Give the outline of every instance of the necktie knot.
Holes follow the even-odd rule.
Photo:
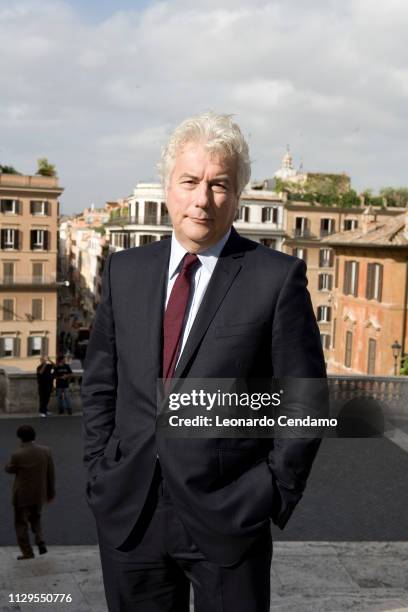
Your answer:
[[[188,274],[193,268],[197,263],[199,261],[197,255],[189,253],[187,253],[184,258],[181,272],[185,274]]]

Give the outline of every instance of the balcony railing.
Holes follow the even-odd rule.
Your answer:
[[[293,236],[295,237],[299,237],[308,238],[312,236],[311,232],[309,228],[294,228],[293,232]]]
[[[144,223],[140,223],[140,217],[136,216],[131,216],[119,217],[110,219],[107,225],[111,226],[118,225],[139,225],[170,226],[171,222],[169,215],[162,215],[158,220],[156,215],[146,215],[144,219]]]
[[[34,289],[37,287],[52,286],[57,286],[57,280],[55,274],[51,274],[49,275],[45,275],[41,277],[33,276],[17,276],[13,277],[9,276],[4,276],[0,281],[0,289],[8,289],[17,288],[22,286],[27,287]]]

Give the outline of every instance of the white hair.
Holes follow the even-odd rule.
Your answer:
[[[221,154],[235,159],[237,171],[236,184],[237,193],[239,196],[251,177],[251,165],[248,146],[238,125],[232,121],[231,115],[219,115],[213,112],[205,112],[205,113],[186,119],[173,131],[168,142],[163,149],[158,167],[162,182],[165,189],[167,188],[175,163],[176,158],[183,146],[187,143],[202,143],[205,149],[211,154]]]

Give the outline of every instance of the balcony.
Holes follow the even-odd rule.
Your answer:
[[[320,232],[320,236],[321,238],[334,234],[335,232],[334,228],[332,229],[322,229],[321,227]]]
[[[154,226],[171,226],[171,221],[169,215],[162,215],[160,219],[158,220],[156,215],[146,215],[143,223],[140,222],[140,217],[136,216],[131,216],[119,217],[109,220],[106,225],[111,226],[117,226],[134,225],[143,226],[147,225]]]
[[[45,275],[41,277],[32,276],[4,277],[0,280],[0,291],[31,290],[29,291],[57,289],[58,284],[55,273],[49,275]]]
[[[311,228],[294,228],[293,231],[293,237],[298,238],[311,238],[312,236],[310,229]]]

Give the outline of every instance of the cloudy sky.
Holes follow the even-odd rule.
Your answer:
[[[88,205],[103,206],[105,201],[128,195],[138,181],[157,179],[155,167],[161,148],[172,128],[185,117],[207,109],[234,114],[249,141],[253,163],[253,179],[273,176],[289,143],[296,166],[302,160],[305,171],[348,172],[356,188],[408,185],[407,159],[408,71],[408,2],[404,0],[315,0],[311,3],[298,0],[173,0],[166,2],[151,0],[0,0],[0,163],[12,165],[25,174],[35,173],[37,157],[46,156],[56,165],[65,192],[62,199],[62,213],[78,212]]]

